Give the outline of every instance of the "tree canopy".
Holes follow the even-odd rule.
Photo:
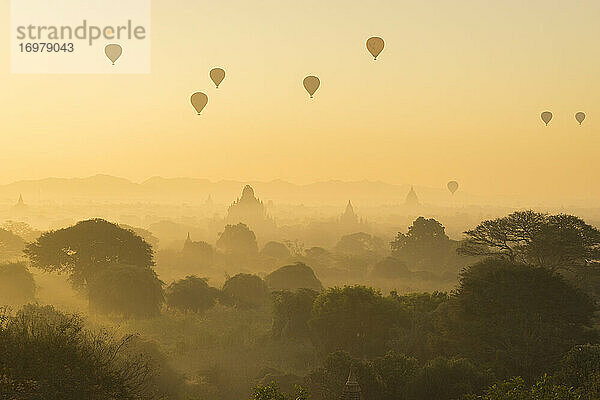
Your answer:
[[[356,356],[375,356],[385,353],[386,345],[396,332],[404,316],[395,300],[390,297],[385,297],[375,289],[363,286],[347,286],[342,288],[334,287],[327,290],[319,295],[314,302],[311,319],[309,324],[316,347],[326,354],[338,350],[345,350]]]
[[[505,260],[489,259],[466,269],[461,273],[459,285],[450,302],[448,316],[451,320],[450,339],[458,342],[459,352],[473,360],[492,365],[500,377],[521,376],[528,380],[536,378],[543,372],[553,367],[572,346],[594,340],[596,336],[590,329],[595,308],[594,304],[586,295],[567,284],[562,277],[545,268],[512,263]]]
[[[144,268],[154,266],[153,251],[150,245],[132,231],[120,227],[103,219],[93,219],[79,222],[73,226],[43,233],[36,241],[27,245],[25,252],[33,267],[49,272],[63,272],[68,273],[72,282],[78,287],[85,286],[91,277],[105,266],[111,264],[120,263]]]
[[[465,232],[466,238],[459,249],[459,253],[467,255],[496,256],[527,264],[552,268],[597,263],[600,259],[600,231],[592,226],[587,224],[579,217],[564,214],[552,215],[530,211],[515,212],[504,217],[484,221],[473,229]]]
[[[36,287],[33,276],[28,270],[26,266],[22,263],[7,263],[0,265],[0,304],[22,304],[30,302],[34,300],[36,289]]]
[[[177,281],[170,284],[166,291],[166,300],[169,307],[182,311],[204,312],[214,306],[219,296],[219,290],[208,285],[208,279],[195,276],[187,276],[186,278]]]
[[[147,267],[143,268],[124,264],[110,264],[99,270],[89,279],[87,287],[90,309],[95,312],[120,314],[126,317],[149,317],[158,315],[164,300],[162,285],[154,270]]]
[[[235,225],[226,225],[224,231],[219,236],[217,243],[217,247],[229,254],[242,256],[247,255],[254,255],[258,254],[258,247],[255,234],[248,226],[242,223],[239,223]]]
[[[282,267],[274,271],[265,277],[265,281],[271,290],[294,290],[303,288],[321,291],[323,288],[322,284],[316,276],[312,268],[301,262],[296,262],[296,263]]]

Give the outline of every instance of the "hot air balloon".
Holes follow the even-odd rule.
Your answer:
[[[378,55],[383,51],[385,43],[383,39],[379,37],[372,37],[367,40],[366,45],[369,52],[373,55],[374,59],[375,60],[376,60]]]
[[[456,181],[450,181],[447,183],[447,187],[449,191],[453,194],[456,192],[459,186],[458,182]]]
[[[110,44],[105,47],[105,53],[106,55],[112,63],[114,65],[117,60],[119,59],[122,54],[123,51],[121,46],[117,44]]]
[[[551,112],[547,111],[541,113],[541,117],[542,121],[546,124],[546,127],[552,119],[553,118],[553,114]]]
[[[320,85],[320,81],[318,77],[314,76],[307,76],[303,81],[303,85],[306,90],[309,94],[312,99],[315,92],[316,92]]]
[[[586,116],[587,115],[583,112],[578,112],[575,114],[575,118],[580,125],[581,125],[584,120],[585,120]]]
[[[191,103],[199,116],[201,112],[207,104],[208,103],[208,99],[207,95],[201,92],[197,92],[191,95]]]
[[[210,77],[215,84],[217,89],[223,80],[224,80],[225,76],[225,71],[221,68],[214,68],[209,72]]]

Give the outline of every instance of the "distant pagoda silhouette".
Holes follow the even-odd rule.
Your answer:
[[[361,389],[356,379],[354,371],[355,370],[351,369],[346,383],[341,396],[341,400],[362,400]]]
[[[417,195],[415,191],[413,186],[411,186],[411,188],[406,197],[405,204],[405,206],[410,207],[416,207],[420,205],[420,203]]]
[[[340,223],[344,224],[345,225],[353,225],[358,223],[358,217],[354,211],[353,207],[350,200],[349,199],[345,210],[345,212],[341,215],[340,219]]]
[[[267,213],[263,202],[256,197],[254,190],[250,185],[246,185],[243,189],[241,197],[231,204],[228,210],[226,222],[230,224],[244,223],[254,230],[256,229],[261,230],[273,228],[275,224],[272,218]]]
[[[357,215],[350,200],[348,200],[345,210],[339,218],[339,222],[340,228],[344,231],[349,232],[353,232],[364,229],[366,226],[366,219],[365,221]]]
[[[13,212],[20,213],[24,213],[26,210],[27,212],[28,207],[25,203],[23,199],[22,194],[20,194],[17,202],[13,207]]]

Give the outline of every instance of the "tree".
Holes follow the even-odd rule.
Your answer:
[[[596,340],[590,328],[595,308],[594,303],[584,294],[568,285],[562,277],[545,268],[512,263],[506,260],[490,259],[465,269],[461,274],[459,284],[449,303],[448,317],[449,324],[448,328],[449,341],[456,340],[459,353],[478,362],[491,365],[499,377],[521,376],[531,381],[558,363],[563,355],[576,344]]]
[[[215,250],[209,243],[202,241],[195,242],[190,240],[186,242],[181,253],[181,260],[185,265],[186,269],[203,269],[209,267],[214,263],[215,255]]]
[[[22,304],[30,302],[34,300],[36,288],[33,276],[23,263],[9,263],[0,265],[0,304]]]
[[[418,400],[428,400],[432,399],[441,400],[453,400],[458,399],[465,395],[482,392],[489,384],[493,382],[493,376],[490,372],[475,365],[467,359],[454,359],[436,358],[423,366],[417,374],[411,385],[411,399]]]
[[[68,273],[73,284],[80,288],[85,286],[95,273],[114,263],[125,264],[145,268],[154,266],[152,247],[134,232],[122,228],[117,225],[101,219],[93,219],[79,222],[73,226],[55,231],[45,232],[34,242],[27,245],[25,252],[33,266],[47,272],[61,272]]]
[[[97,271],[88,282],[88,294],[90,310],[107,314],[114,313],[129,317],[150,317],[158,315],[164,300],[162,284],[153,269],[121,264],[110,264]]]
[[[355,358],[346,352],[338,351],[328,355],[321,366],[311,371],[305,379],[305,385],[314,400],[337,400],[341,398],[345,383],[351,370],[361,389],[362,398],[367,399],[390,400],[410,400],[409,387],[420,367],[416,359],[392,352],[389,352],[383,356],[370,360]]]
[[[265,305],[269,297],[269,291],[264,281],[258,275],[245,274],[241,273],[227,279],[222,289],[225,296],[229,298],[236,305],[243,308],[259,307]]]
[[[23,255],[23,251],[25,248],[26,243],[22,238],[11,232],[5,229],[0,228],[0,261],[16,261],[20,259]]]
[[[406,322],[403,318],[402,311],[395,300],[389,297],[383,297],[379,291],[365,286],[346,286],[342,288],[331,288],[320,294],[315,300],[309,325],[315,345],[321,352],[325,354],[338,350],[344,350],[355,356],[374,356],[384,354],[387,342],[393,337],[401,324]]]
[[[281,392],[277,384],[275,382],[265,385],[258,385],[252,389],[250,400],[308,400],[309,397],[307,392],[301,387],[296,387],[296,394],[286,394]]]
[[[357,272],[362,275],[366,273],[369,268],[386,254],[385,242],[379,238],[363,232],[351,234],[343,236],[335,246],[336,258],[337,264],[349,271]]]
[[[265,281],[271,290],[295,290],[305,288],[320,291],[324,288],[312,269],[312,268],[301,262],[297,262],[294,264],[284,266],[271,273],[265,277]]]
[[[444,226],[435,219],[426,219],[423,217],[418,217],[409,228],[407,235],[399,232],[393,241],[390,243],[393,256],[397,258],[405,261],[411,265],[413,269],[439,269],[443,265],[451,247],[451,242],[445,232]]]
[[[291,257],[291,252],[285,244],[279,242],[271,241],[267,242],[261,251],[261,257],[272,258],[279,262],[284,262]]]
[[[209,286],[207,278],[201,278],[192,275],[171,284],[166,291],[166,302],[169,307],[182,311],[191,311],[199,313],[206,311],[214,306],[219,296],[219,290]]]
[[[314,301],[318,295],[318,292],[310,289],[300,289],[296,292],[286,291],[276,291],[272,293],[273,301],[274,305],[273,310],[273,335],[278,338],[283,337],[295,338],[300,337],[309,337],[309,331],[308,322],[311,317],[311,313]]]
[[[34,400],[57,399],[71,400],[90,399],[117,399],[130,400],[157,399],[157,390],[154,380],[154,372],[145,355],[138,352],[125,357],[124,351],[128,346],[131,337],[116,339],[106,331],[95,333],[84,329],[84,322],[79,315],[60,313],[50,306],[27,305],[15,315],[5,315],[0,329],[0,392],[6,399],[29,399]]]
[[[2,224],[2,228],[18,236],[27,242],[31,242],[36,240],[40,236],[42,232],[38,230],[33,228],[28,224],[24,222],[18,221],[13,221],[9,220]]]
[[[580,395],[582,400],[594,400],[600,398],[600,345],[586,344],[588,345],[579,345],[572,348],[563,358],[560,363],[558,372],[556,377],[560,383],[568,387],[574,388],[576,393]]]
[[[379,238],[363,232],[362,232],[352,234],[343,236],[342,237],[335,247],[336,252],[343,255],[354,256],[373,256],[383,254],[385,251],[385,243]]]
[[[372,277],[387,279],[392,279],[405,278],[411,276],[411,271],[407,268],[406,262],[396,257],[390,256],[382,260],[375,264],[371,273]]]
[[[581,400],[581,397],[570,388],[559,384],[554,383],[551,377],[544,375],[531,387],[527,386],[521,377],[516,377],[506,381],[495,384],[485,391],[483,395],[479,396],[475,395],[467,396],[466,400]]]
[[[248,226],[242,223],[238,223],[237,225],[226,225],[225,229],[219,236],[217,243],[217,247],[228,254],[241,256],[252,255],[256,255],[258,252],[258,247],[255,234],[248,227]]]
[[[577,265],[587,265],[600,260],[600,231],[586,223],[578,217],[563,214],[551,215],[530,211],[515,212],[505,217],[484,221],[472,230],[465,232],[466,238],[459,249],[459,253],[467,255],[494,256],[505,258],[509,260],[547,268],[566,267]]]
[[[404,295],[399,295],[396,291],[392,291],[391,296],[399,303],[400,307],[408,312],[409,325],[394,339],[392,348],[401,353],[415,357],[421,360],[431,360],[445,353],[445,348],[443,338],[436,324],[440,312],[443,306],[447,304],[449,297],[448,293],[443,292],[423,293],[412,293]]]

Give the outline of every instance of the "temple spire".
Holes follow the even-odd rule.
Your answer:
[[[361,400],[362,396],[361,395],[361,389],[355,376],[354,368],[351,368],[349,374],[348,378],[342,393],[341,400]]]

